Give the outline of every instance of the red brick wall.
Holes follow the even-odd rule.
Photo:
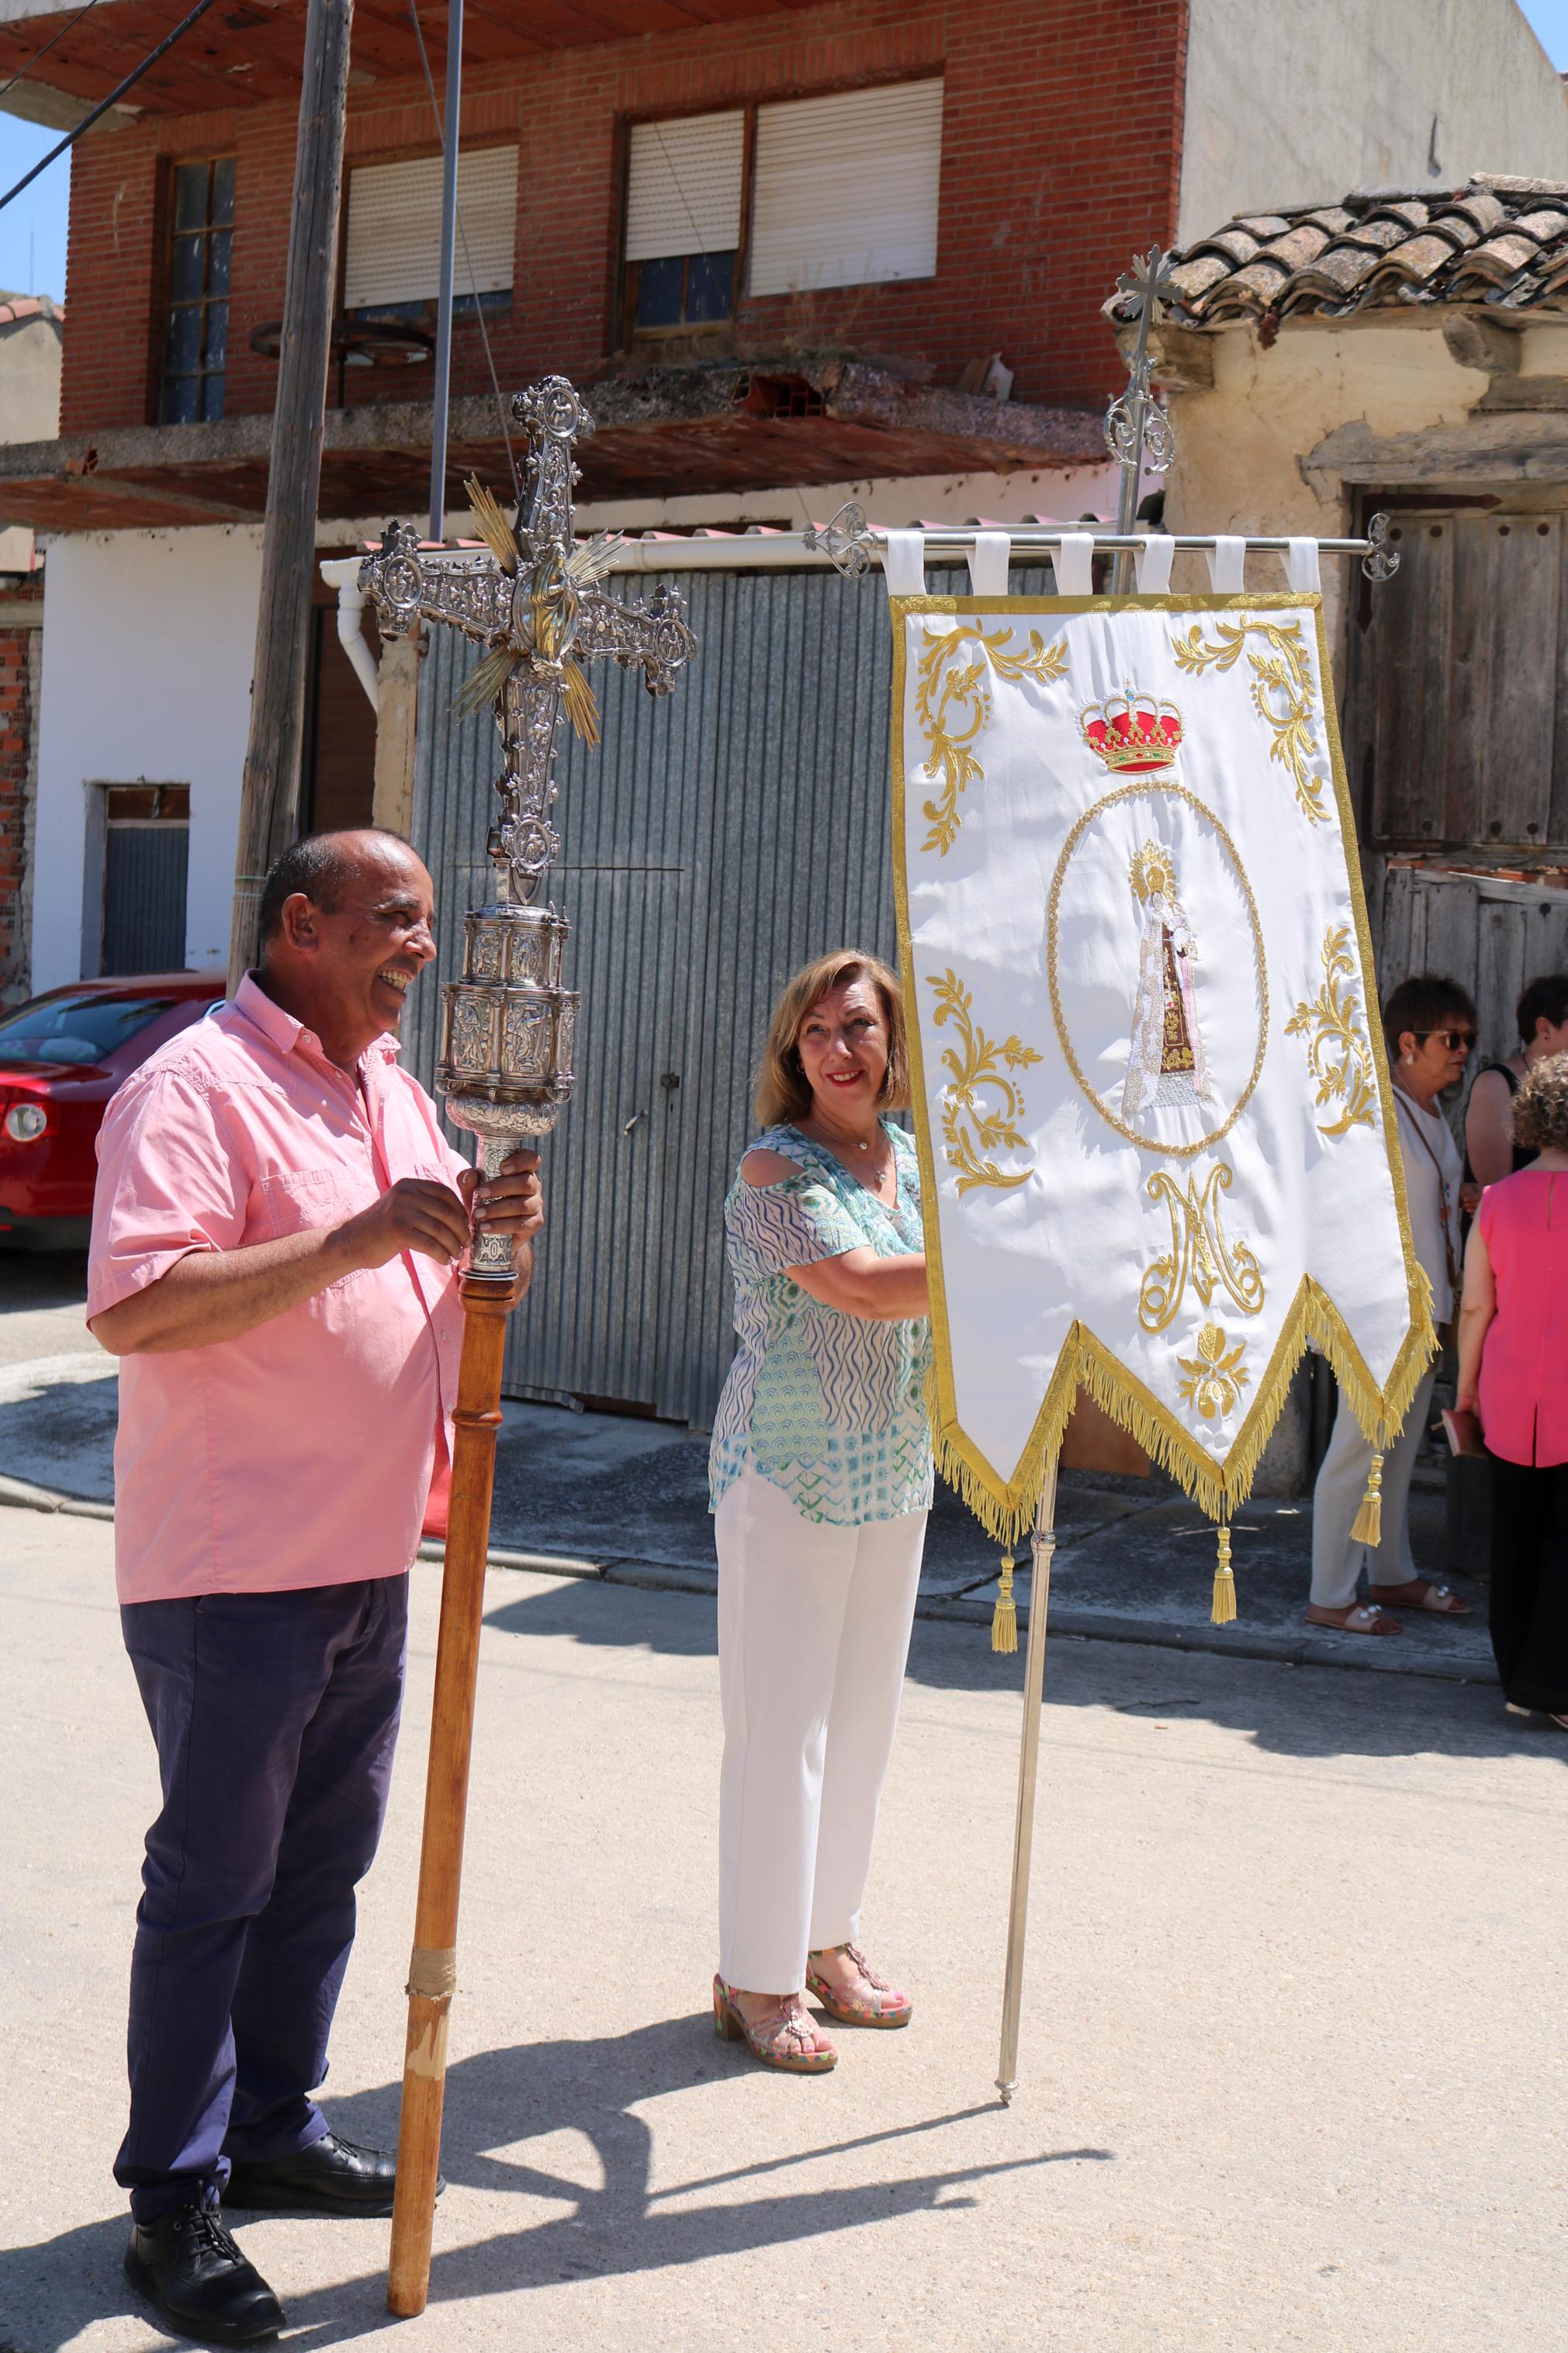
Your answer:
[[[32,629],[0,627],[0,1003],[14,1001],[26,993],[28,958],[25,904],[26,870],[35,726],[30,662],[37,633]],[[42,575],[0,576],[0,602],[42,602]]]
[[[551,369],[591,378],[611,352],[619,264],[619,173],[626,120],[943,71],[945,92],[938,270],[933,280],[746,301],[736,323],[742,355],[824,343],[927,359],[948,385],[971,357],[998,347],[1016,372],[1015,398],[1098,402],[1121,378],[1100,305],[1134,251],[1173,236],[1184,75],[1187,0],[1147,0],[1135,9],[1085,0],[840,0],[802,14],[561,51],[526,65],[474,69],[466,79],[463,139],[521,138],[518,268],[511,316],[489,326],[503,389]],[[228,413],[270,409],[274,365],[249,352],[251,330],[281,312],[297,108],[280,104],[191,118],[165,118],[80,144],[73,160],[62,431],[71,433],[148,421],[155,362],[159,158],[232,152],[237,154]],[[434,121],[422,83],[353,93],[347,139],[351,163],[433,144]],[[351,371],[351,398],[425,396],[419,370]],[[466,324],[454,336],[454,388],[482,393],[489,385],[478,328]]]

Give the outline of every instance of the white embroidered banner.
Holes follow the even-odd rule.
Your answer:
[[[1109,600],[894,596],[894,846],[900,951],[910,1026],[937,1347],[938,1459],[1000,1538],[1026,1525],[1080,1384],[1219,1518],[1243,1498],[1308,1338],[1326,1348],[1351,1405],[1375,1444],[1398,1425],[1434,1345],[1425,1279],[1410,1244],[1371,958],[1317,595],[1307,592]]]

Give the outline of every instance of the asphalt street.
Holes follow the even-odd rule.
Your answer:
[[[1476,2353],[1563,2346],[1562,1883],[1568,1746],[1504,1716],[1494,1690],[1067,1639],[1050,1649],[1021,2093],[1005,2113],[993,2094],[1022,1661],[994,1659],[976,1628],[919,1624],[864,1935],[917,1998],[907,2033],[846,2036],[838,2072],[819,2082],[768,2076],[710,2031],[719,1715],[709,1598],[498,1569],[489,1581],[441,2200],[429,2312],[397,2331],[409,2346],[735,2353],[815,2347],[1145,2348]],[[121,2278],[124,2219],[108,2170],[122,2122],[122,2008],[142,1831],[156,1803],[153,1753],[118,1638],[108,1525],[12,1508],[0,1511],[0,1746],[8,1797],[0,2143],[0,2345],[10,2353],[147,2353],[162,2342]],[[342,2129],[377,2142],[394,2136],[437,1600],[437,1571],[417,1569],[408,1704],[387,1833],[366,1890],[325,2104]],[[295,2346],[348,2346],[380,2333],[388,2224],[277,2219],[242,2225],[241,2239],[288,2301]]]

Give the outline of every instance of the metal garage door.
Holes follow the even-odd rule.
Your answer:
[[[752,1133],[751,1080],[772,1002],[784,978],[806,958],[847,942],[895,958],[889,822],[890,634],[880,574],[856,582],[812,572],[681,574],[700,651],[669,699],[653,702],[636,676],[596,666],[605,735],[595,752],[568,738],[560,761],[562,855],[548,889],[574,928],[567,951],[570,983],[584,992],[576,1095],[547,1152],[552,1222],[530,1301],[515,1320],[504,1381],[509,1395],[589,1397],[706,1427],[733,1348],[720,1209],[739,1157]],[[452,726],[451,698],[475,655],[444,629],[423,665],[415,838],[436,879],[442,932],[440,978],[452,976],[462,907],[489,892],[483,852],[499,742],[489,715]],[[428,978],[416,1000],[409,1063],[428,1084],[433,1074],[437,996]],[[1047,573],[1014,572],[1024,593],[1045,593]],[[616,593],[639,598],[652,580],[613,582]]]

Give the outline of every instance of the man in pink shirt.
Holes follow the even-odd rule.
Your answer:
[[[229,1001],[141,1065],[111,1102],[100,1133],[87,1320],[121,1366],[116,1463],[116,1564],[124,1637],[158,1748],[164,1804],[148,1835],[130,2000],[131,2121],[114,2168],[132,2204],[127,2274],[175,2327],[220,2342],[249,2343],[284,2326],[282,2308],[220,2221],[217,2208],[369,2214],[391,2211],[393,2160],[333,2136],[310,2094],[325,2075],[328,2032],[354,1932],[354,1888],[372,1861],[383,1820],[401,1697],[409,1570],[423,1525],[442,1527],[462,1320],[456,1275],[473,1215],[513,1235],[523,1290],[542,1212],[535,1155],[515,1153],[486,1190],[444,1141],[433,1101],[395,1062],[405,990],[434,955],[431,878],[400,838],[370,830],[314,836],[284,853],[265,885],[260,965]]]

